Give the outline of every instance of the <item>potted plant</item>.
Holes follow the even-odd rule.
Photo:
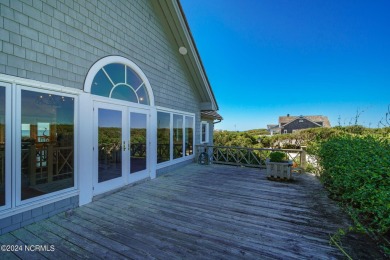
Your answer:
[[[286,154],[283,152],[277,151],[275,151],[270,153],[270,157],[266,159],[267,178],[272,179],[278,178],[281,179],[286,179],[288,180],[292,178],[292,173],[291,168],[293,164],[292,161],[288,161]]]

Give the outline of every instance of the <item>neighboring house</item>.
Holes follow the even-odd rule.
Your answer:
[[[206,142],[212,143],[213,121],[223,119],[216,113],[218,106],[181,7],[178,0],[142,0],[136,1],[112,0],[79,1],[75,0],[31,1],[13,0],[0,2],[1,17],[0,34],[0,234],[77,206],[89,203],[95,196],[144,179],[152,179],[165,172],[193,161],[195,156],[195,145]]]
[[[272,133],[280,133],[282,134],[291,133],[292,133],[298,130],[310,128],[323,127],[331,127],[330,123],[327,117],[325,116],[317,115],[319,116],[290,116],[288,113],[287,116],[280,116],[279,119],[279,124],[277,125],[269,125],[268,129],[272,135]]]
[[[271,136],[272,135],[280,133],[280,129],[279,125],[275,124],[270,124],[272,125],[267,125],[267,129]]]

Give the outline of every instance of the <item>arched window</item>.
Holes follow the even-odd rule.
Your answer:
[[[95,63],[91,68],[88,73],[84,88],[86,92],[96,95],[116,99],[147,105],[153,105],[154,102],[150,84],[140,68],[130,61],[122,57],[116,56],[110,56],[102,59]]]

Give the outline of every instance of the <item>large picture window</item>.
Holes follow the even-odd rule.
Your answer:
[[[194,137],[193,139],[194,129],[194,118],[192,117],[186,116],[185,119],[185,156],[188,156],[193,154],[193,145]]]
[[[7,176],[6,175],[6,167],[5,169],[6,161],[6,155],[5,151],[6,143],[5,132],[6,122],[5,118],[6,114],[6,107],[5,88],[0,86],[0,207],[5,205],[5,195],[6,197],[5,191],[6,187],[5,182]]]
[[[157,114],[157,163],[160,163],[178,159],[183,158],[187,156],[193,155],[194,135],[194,117],[191,115],[182,114],[179,112],[163,112],[159,111]]]
[[[130,149],[131,154],[130,172],[133,173],[147,169],[147,156],[148,148],[147,142],[148,138],[147,133],[147,115],[142,113],[130,112],[130,129],[131,151]]]
[[[174,114],[173,117],[173,157],[174,159],[179,158],[183,156],[183,116]]]
[[[170,160],[170,113],[158,112],[157,115],[157,163],[165,162]]]
[[[21,200],[25,200],[46,194],[69,188],[74,186],[74,98],[72,97],[32,91],[21,89],[21,151],[20,174]]]

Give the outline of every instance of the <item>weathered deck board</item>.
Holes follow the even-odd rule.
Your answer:
[[[239,258],[260,259],[343,259],[343,255],[336,248],[329,245],[329,234],[335,233],[337,229],[350,225],[344,214],[327,196],[318,180],[309,175],[301,175],[292,183],[271,182],[266,179],[265,173],[257,169],[218,165],[204,166],[193,164],[151,181],[136,185],[106,196],[75,210],[69,215],[61,214],[2,236],[0,236],[0,244],[55,244],[56,252],[43,252],[37,253],[19,252],[2,254],[1,257],[12,259],[74,258],[157,259],[181,259],[185,258],[208,259],[235,259]]]
[[[24,259],[45,259],[45,257],[38,252],[28,252],[24,250],[24,247],[25,243],[18,239],[12,234],[7,234],[0,236],[0,244],[3,245],[11,245],[18,246],[18,248],[12,252],[8,251],[1,251],[1,257],[5,259],[14,259],[14,257]],[[22,249],[19,250],[19,246],[22,246]]]
[[[46,244],[55,245],[55,248],[60,250],[64,252],[69,255],[71,259],[78,259],[80,258],[93,259],[94,255],[83,249],[79,245],[73,244],[60,236],[53,233],[48,229],[47,224],[45,227],[40,224],[42,223],[37,223],[24,227],[28,230],[44,240],[45,240]],[[55,230],[54,232],[58,233]]]

